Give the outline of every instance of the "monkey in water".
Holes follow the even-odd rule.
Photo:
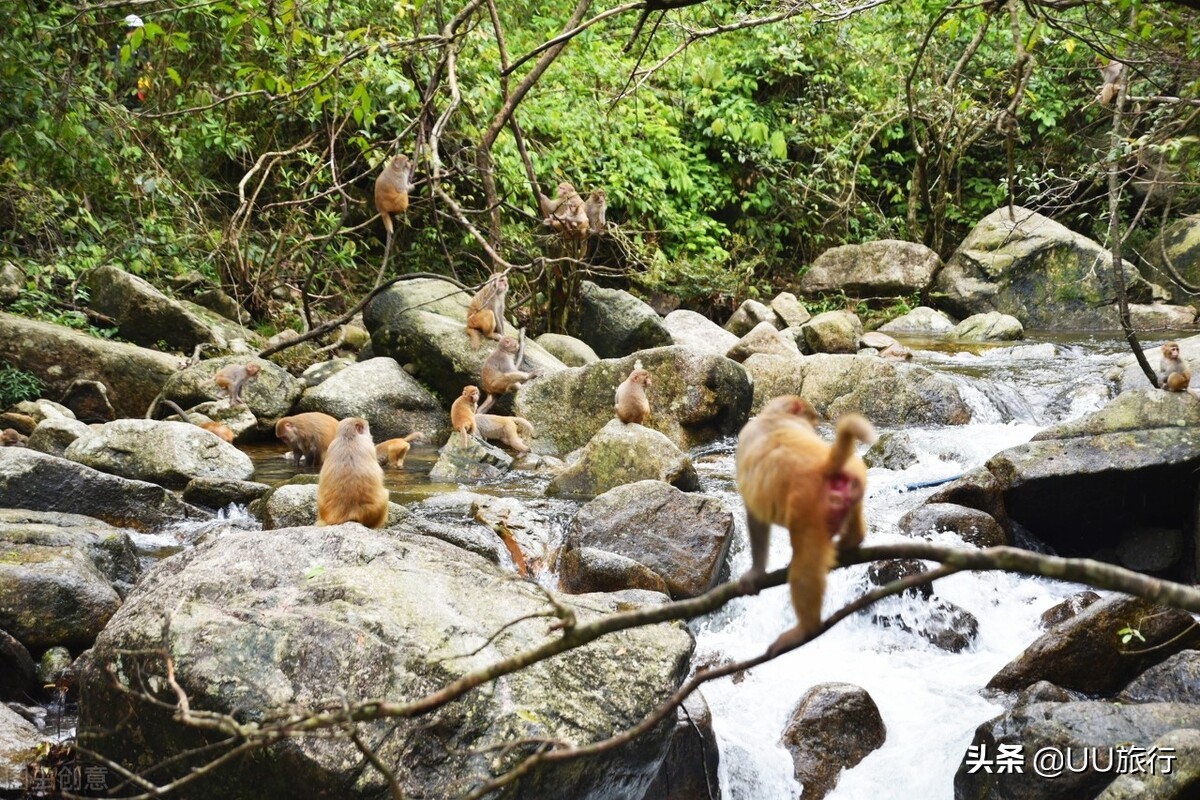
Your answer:
[[[476,416],[480,391],[474,385],[468,385],[463,388],[461,396],[452,403],[450,414],[453,429],[461,433],[463,447],[467,446],[469,442],[469,436],[477,433]]]
[[[193,424],[214,434],[228,443],[233,443],[235,436],[234,432],[226,425],[222,423],[214,421],[200,422],[193,422],[180,406],[169,400],[163,399],[162,402],[174,410],[182,422]]]
[[[827,571],[835,564],[835,536],[838,550],[856,549],[867,533],[861,505],[866,486],[866,465],[855,453],[855,441],[869,442],[876,438],[871,424],[858,414],[846,414],[838,421],[834,443],[829,446],[818,437],[813,426],[817,417],[811,406],[799,396],[789,395],[775,398],[741,430],[736,455],[738,488],[744,500],[753,566],[738,580],[743,591],[755,591],[766,570],[772,522],[788,528],[793,553],[787,576],[798,625],[780,636],[767,651],[773,655],[799,644],[818,629]]]
[[[474,419],[478,435],[487,440],[497,440],[514,450],[524,453],[530,449],[520,436],[519,431],[524,429],[531,438],[536,435],[532,424],[524,418],[516,416],[502,416],[483,413],[476,413]]]
[[[246,383],[257,378],[261,371],[261,366],[256,364],[231,364],[222,367],[216,372],[214,380],[218,388],[223,391],[222,396],[228,396],[231,405],[244,405],[244,401],[241,396],[242,389]]]
[[[328,449],[319,475],[317,495],[317,526],[334,525],[349,521],[356,521],[370,528],[382,527],[387,518],[389,494],[383,484],[383,471],[376,458],[376,452],[366,419],[351,417],[337,423],[335,435]]]
[[[380,279],[385,272],[393,242],[394,230],[392,214],[406,213],[409,205],[409,193],[412,187],[412,180],[415,164],[411,163],[406,155],[400,154],[389,160],[376,179],[374,186],[375,205],[382,218],[386,233],[385,252],[379,275]]]
[[[615,394],[615,412],[618,419],[625,424],[634,423],[642,424],[650,415],[650,406],[645,390],[652,386],[651,374],[647,370],[640,368],[635,368],[625,380],[618,387]]]
[[[27,437],[12,428],[5,428],[0,434],[0,446],[8,447],[12,446],[19,447],[26,447]]]
[[[540,376],[541,372],[536,370],[528,372],[521,371],[519,366],[523,358],[524,348],[523,337],[520,342],[510,336],[503,336],[499,341],[496,349],[483,364],[481,370],[481,383],[488,396],[484,402],[478,409],[479,414],[485,412],[494,404],[496,398],[519,386],[525,381]]]
[[[402,468],[412,442],[423,438],[423,434],[419,432],[413,432],[404,437],[390,439],[378,444],[375,448],[377,459],[381,464],[385,463],[392,468]]]
[[[1187,391],[1190,381],[1191,373],[1186,361],[1181,357],[1178,342],[1170,341],[1163,344],[1161,348],[1162,352],[1159,368],[1156,374],[1161,388],[1174,392]]]
[[[324,456],[336,433],[338,422],[333,416],[320,412],[307,412],[278,419],[275,428],[276,437],[289,446],[297,464],[303,459],[312,467],[320,466]]]
[[[478,348],[484,337],[498,341],[504,333],[504,319],[506,295],[508,290],[508,278],[502,272],[491,276],[484,286],[473,296],[468,307],[467,324],[467,332],[470,337],[473,350]]]

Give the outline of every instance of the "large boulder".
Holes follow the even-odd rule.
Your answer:
[[[299,412],[323,412],[340,419],[353,416],[365,418],[369,423],[372,436],[378,442],[420,431],[432,436],[435,432],[447,427],[449,421],[436,398],[389,357],[378,357],[362,361],[340,371],[304,393],[296,407]]]
[[[4,704],[0,702],[0,790],[18,797],[29,792],[30,786],[26,771],[27,767],[36,761],[40,754],[40,747],[43,737],[34,725]]]
[[[940,302],[947,311],[961,318],[994,310],[1014,316],[1028,328],[1093,330],[1118,328],[1111,253],[1095,242],[1038,213],[1019,207],[1002,207],[979,222],[937,276],[934,290],[944,296]],[[1154,299],[1154,288],[1142,278],[1134,266],[1124,261],[1124,279],[1131,302],[1149,302]]]
[[[27,448],[0,448],[0,508],[10,508],[85,514],[115,525],[143,531],[159,529],[180,521],[209,519],[211,515],[181,501],[168,490],[156,484],[118,477],[69,460],[40,453]]]
[[[863,334],[863,327],[859,318],[853,312],[842,310],[836,310],[819,313],[799,328],[805,344],[805,353],[855,353],[858,349],[858,344]]]
[[[468,437],[464,444],[460,432],[451,432],[443,447],[439,451],[439,458],[430,471],[429,477],[431,481],[443,483],[455,483],[493,481],[501,477],[511,469],[514,459],[500,448],[476,437]]]
[[[33,373],[46,384],[46,396],[59,397],[70,390],[79,381],[97,381],[105,386],[109,402],[117,416],[142,416],[157,395],[164,382],[179,369],[179,358],[126,343],[101,339],[58,325],[0,313],[0,361]]]
[[[714,355],[723,355],[738,342],[738,336],[721,327],[706,317],[696,312],[681,309],[670,312],[664,319],[663,323],[671,335],[674,344],[691,348]]]
[[[140,702],[135,695],[162,673],[161,647],[172,655],[175,680],[197,710],[235,715],[248,724],[319,709],[379,699],[401,703],[424,697],[468,673],[547,644],[544,625],[511,623],[547,612],[545,590],[456,547],[405,531],[373,532],[353,523],[332,527],[227,533],[167,560],[129,598],[79,665],[81,742],[127,768],[158,764],[154,779],[161,785],[192,772],[195,763],[176,757],[205,741],[206,733],[180,725],[173,712]],[[587,742],[603,739],[659,707],[686,676],[693,642],[683,623],[632,628],[607,635],[565,657],[536,661],[417,718],[385,717],[359,723],[358,732],[408,797],[442,797],[510,767],[531,748],[503,755],[494,748],[520,740]],[[198,796],[229,798],[304,797],[372,798],[388,795],[388,782],[337,727],[312,736],[285,736],[256,757],[233,760],[205,776],[194,788]],[[540,767],[505,790],[504,796],[529,798],[642,797],[664,758],[672,726],[664,723],[627,746],[588,759]],[[661,594],[625,593],[559,599],[582,625],[610,612],[663,600]],[[165,642],[162,609],[175,610]]]
[[[835,787],[842,771],[853,767],[869,754],[883,745],[886,738],[886,727],[876,704],[867,691],[850,683],[823,683],[809,689],[793,709],[781,740],[793,759],[795,778],[803,784],[802,800],[821,800]]]
[[[800,280],[799,290],[807,295],[843,291],[854,296],[880,296],[909,295],[926,292],[942,263],[936,252],[921,244],[897,240],[880,240],[857,244],[844,245],[827,250],[818,257]]]
[[[550,496],[594,497],[624,484],[647,480],[663,481],[685,491],[697,491],[700,487],[697,473],[690,457],[683,453],[662,433],[635,423],[627,424],[613,418],[581,450],[568,459],[568,465],[551,480],[545,491]]]
[[[219,400],[223,394],[215,382],[216,373],[224,366],[254,364],[260,367],[259,375],[245,383],[241,390],[241,398],[255,416],[269,421],[288,414],[300,396],[303,386],[285,370],[271,362],[263,359],[231,356],[201,361],[172,375],[162,388],[163,396],[186,409],[208,402]],[[229,404],[226,399],[223,404],[228,408]]]
[[[698,690],[687,697],[676,711],[675,721],[666,758],[655,781],[641,800],[698,800],[714,796],[715,788],[719,786],[719,773],[720,755],[711,713],[704,697]]]
[[[545,350],[566,365],[572,367],[584,366],[599,360],[599,356],[589,345],[577,338],[563,334],[551,333],[544,333],[535,339]]]
[[[1200,651],[1189,649],[1174,654],[1159,664],[1147,670],[1135,678],[1118,696],[1119,701],[1134,703],[1157,702],[1173,702],[1200,705]]]
[[[466,329],[466,313],[470,295],[447,280],[422,278],[399,282],[375,297],[364,311],[364,320],[371,337],[373,355],[391,357],[420,382],[433,390],[446,407],[460,395],[465,385],[478,383],[482,364],[496,349],[496,342],[486,341],[476,350],[472,348]],[[538,370],[547,375],[566,369],[565,365],[534,341],[526,340],[523,367],[526,371]],[[510,325],[505,330],[506,335],[518,336],[518,331]]]
[[[771,310],[777,315],[783,327],[799,327],[811,319],[812,315],[793,293],[787,292],[781,292],[770,303]]]
[[[775,311],[767,305],[757,300],[748,299],[743,302],[726,323],[725,330],[740,338],[762,323],[767,323],[774,327],[778,327],[781,321]]]
[[[750,355],[758,353],[799,356],[800,352],[794,339],[782,333],[768,322],[762,322],[742,337],[725,355],[729,358],[740,363],[745,361]]]
[[[41,421],[30,435],[27,444],[29,448],[52,455],[61,457],[69,445],[79,438],[88,436],[92,434],[92,429],[87,425],[73,418],[58,417]]]
[[[648,480],[612,488],[583,506],[568,525],[563,542],[563,587],[570,591],[579,591],[578,586],[589,584],[585,562],[574,557],[574,551],[587,548],[613,553],[645,566],[662,578],[669,594],[676,599],[698,596],[716,585],[725,563],[734,531],[733,514],[719,498],[685,493],[663,482]]]
[[[1095,800],[1189,800],[1200,785],[1200,730],[1190,729],[1177,729],[1169,732],[1154,740],[1146,750],[1148,765],[1136,774],[1121,774],[1097,796]],[[1154,759],[1148,758],[1152,752]]]
[[[926,306],[919,306],[911,311],[892,320],[881,326],[878,330],[891,333],[895,332],[934,335],[947,333],[953,329],[956,324],[951,319],[941,312]]]
[[[191,353],[197,345],[203,344],[244,353],[263,344],[263,338],[255,332],[194,303],[169,298],[148,282],[113,265],[103,265],[92,270],[84,277],[90,292],[88,303],[90,308],[116,321],[119,333],[123,338],[142,346],[181,351]]]
[[[994,312],[987,312],[973,315],[962,321],[948,334],[951,339],[973,341],[1016,341],[1024,338],[1024,330],[1019,320],[1010,315]]]
[[[615,390],[639,361],[652,375],[653,383],[647,394],[652,411],[646,425],[664,434],[680,448],[687,449],[738,432],[748,417],[752,392],[749,376],[740,365],[724,357],[702,353],[685,347],[675,346],[642,351],[623,359],[606,359],[586,367],[566,370],[531,381],[523,385],[514,402],[514,413],[530,420],[539,434],[529,445],[538,453],[561,456],[582,446],[613,417]]]
[[[743,365],[754,381],[754,411],[759,410],[771,398],[786,394],[800,394],[823,416],[832,419],[851,411],[861,413],[878,426],[919,425],[961,425],[971,421],[971,411],[957,385],[949,378],[919,366],[868,356],[833,355],[794,356],[752,355]]]
[[[1146,260],[1152,267],[1152,279],[1165,286],[1181,288],[1175,275],[1179,275],[1191,288],[1200,285],[1200,214],[1194,214],[1177,220],[1166,226],[1142,253]]]
[[[570,333],[590,345],[601,358],[620,358],[636,351],[673,344],[672,339],[659,316],[650,306],[623,290],[602,288],[588,281],[582,281],[579,298],[579,313],[573,316],[569,325]]]
[[[141,419],[123,419],[108,423],[71,443],[64,452],[65,458],[111,474],[180,488],[193,478],[200,477],[247,481],[253,474],[254,468],[250,457],[211,432],[192,424]]]

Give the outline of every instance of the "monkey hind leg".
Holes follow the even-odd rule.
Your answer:
[[[775,654],[799,645],[819,629],[821,622],[821,609],[828,571],[834,562],[834,548],[820,525],[796,529],[792,531],[793,556],[788,571],[789,586],[793,605],[797,619],[796,627],[782,634],[769,649],[770,653]]]
[[[770,532],[771,522],[757,519],[748,510],[746,516],[752,562],[751,567],[739,580],[739,586],[744,592],[758,592],[758,582],[765,574],[769,552]]]

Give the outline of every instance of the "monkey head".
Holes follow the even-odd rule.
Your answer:
[[[760,415],[775,414],[799,417],[814,426],[820,419],[814,408],[804,399],[795,395],[784,395],[775,398],[766,404],[760,412]]]

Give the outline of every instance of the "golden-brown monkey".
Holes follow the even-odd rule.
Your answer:
[[[1161,345],[1162,355],[1157,375],[1160,387],[1166,390],[1175,392],[1186,391],[1190,382],[1191,373],[1186,361],[1181,357],[1178,342],[1170,341]]]
[[[501,272],[490,277],[486,284],[473,296],[468,306],[467,325],[467,332],[471,339],[472,349],[478,349],[483,337],[499,340],[504,333],[504,323],[505,303],[508,286],[508,277]]]
[[[292,416],[280,418],[275,425],[276,436],[291,448],[297,465],[304,458],[310,466],[316,467],[321,464],[326,451],[336,434],[338,419],[321,412],[307,412]]]
[[[474,420],[478,434],[486,440],[498,440],[512,449],[521,452],[528,452],[529,448],[519,435],[519,430],[524,429],[531,438],[536,435],[532,424],[524,418],[516,416],[504,416],[481,413],[475,413]]]
[[[230,364],[220,368],[215,374],[214,381],[218,388],[224,392],[223,396],[228,396],[231,405],[238,405],[245,404],[240,393],[247,382],[256,379],[261,371],[261,366],[256,364]]]
[[[486,412],[494,403],[496,398],[519,386],[525,381],[539,376],[541,372],[536,370],[527,372],[520,370],[520,364],[523,359],[524,345],[523,337],[520,342],[510,336],[503,336],[499,341],[495,350],[481,366],[481,383],[488,396],[478,410],[479,413]]]
[[[469,442],[469,435],[474,435],[477,430],[475,421],[479,397],[479,389],[471,384],[464,387],[460,396],[452,404],[450,412],[452,427],[455,431],[461,432],[463,446],[467,446]]]
[[[812,424],[816,417],[810,404],[795,395],[773,398],[758,415],[741,429],[736,456],[738,485],[746,510],[753,566],[739,580],[744,590],[755,590],[766,569],[771,523],[787,527],[791,538],[792,556],[788,577],[798,625],[780,636],[767,651],[774,654],[799,644],[819,628],[826,574],[835,562],[834,537],[840,550],[857,548],[867,533],[861,504],[866,485],[866,466],[854,451],[856,440],[873,441],[874,431],[868,420],[854,413],[840,418],[832,447],[818,438]]]
[[[571,183],[563,181],[559,184],[557,197],[553,200],[542,203],[544,208],[549,208],[550,212],[543,221],[566,239],[579,241],[587,237],[589,223],[585,203]]]
[[[1101,105],[1109,105],[1117,95],[1120,81],[1125,65],[1118,61],[1110,61],[1106,63],[1100,58],[1098,65],[1103,83],[1096,99]]]
[[[330,444],[319,476],[317,495],[317,526],[334,525],[349,521],[357,521],[370,528],[377,528],[383,525],[387,518],[389,495],[383,483],[383,471],[376,459],[376,453],[367,421],[357,417],[351,417],[338,422],[334,439]]]
[[[394,233],[392,214],[405,213],[409,206],[409,193],[412,188],[412,178],[416,163],[411,163],[406,155],[400,154],[389,160],[376,179],[374,187],[375,205],[382,218],[386,232],[385,251],[381,266],[376,281],[377,285],[385,274],[393,243]]]
[[[27,437],[23,435],[13,428],[5,428],[0,434],[0,446],[6,447],[11,446],[22,447],[26,446]]]
[[[235,436],[234,432],[226,425],[222,423],[214,421],[202,422],[195,422],[189,418],[188,414],[179,406],[172,401],[163,398],[162,403],[173,409],[183,422],[193,424],[210,432],[216,435],[228,443],[233,443]]]
[[[617,418],[624,423],[642,423],[650,416],[650,406],[645,390],[652,386],[651,374],[647,370],[640,368],[635,368],[625,380],[618,387],[615,394],[615,410]]]
[[[606,195],[602,189],[595,189],[589,195],[585,203],[585,210],[590,231],[594,233],[602,232],[606,227]]]
[[[384,463],[393,468],[402,468],[412,442],[423,438],[423,434],[419,432],[413,432],[404,437],[390,439],[378,444],[375,448],[377,459],[380,463]]]

